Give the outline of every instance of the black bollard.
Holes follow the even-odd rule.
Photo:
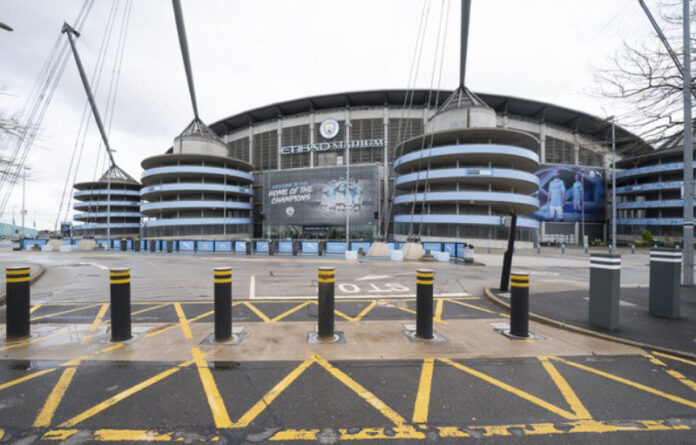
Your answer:
[[[124,252],[127,251],[127,239],[125,238],[123,238],[121,239],[120,250]]]
[[[136,252],[140,252],[140,241],[137,237],[133,242],[133,250]]]
[[[172,239],[168,239],[170,240],[167,240],[167,253],[173,253],[173,247],[174,243]]]
[[[156,241],[152,239],[150,239],[149,242],[149,250],[154,253],[156,250]]]
[[[525,338],[529,337],[528,329],[529,307],[529,273],[523,272],[512,272],[511,277],[510,322],[510,335],[517,337]]]
[[[333,339],[335,335],[334,330],[334,314],[335,270],[333,267],[320,267],[318,271],[318,335],[319,339]]]
[[[219,267],[214,269],[214,303],[215,317],[214,321],[215,327],[215,341],[222,341],[230,339],[232,335],[232,271],[230,267]]]
[[[433,338],[433,295],[434,273],[433,269],[418,269],[416,275],[417,291],[416,337],[429,340]]]
[[[24,338],[30,336],[30,267],[6,267],[6,338],[11,339]]]
[[[130,268],[115,268],[110,270],[111,330],[111,342],[118,342],[128,340],[132,337],[131,332],[130,275]]]

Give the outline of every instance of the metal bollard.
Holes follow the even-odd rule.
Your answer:
[[[133,242],[133,250],[136,252],[140,252],[140,240],[136,238]]]
[[[429,340],[433,338],[433,295],[434,273],[433,269],[418,269],[416,273],[417,292],[416,313],[416,337]]]
[[[682,253],[677,249],[659,248],[651,250],[650,255],[650,276],[649,299],[649,313],[658,317],[673,318],[680,318],[680,305],[681,291],[680,278],[682,262]]]
[[[111,341],[116,342],[128,340],[132,337],[131,332],[131,317],[130,268],[114,268],[110,270],[110,292],[111,314]]]
[[[335,276],[335,267],[320,267],[318,271],[318,337],[321,339],[333,339],[335,335],[334,328],[334,310]]]
[[[245,247],[246,249],[246,255],[248,256],[252,255],[252,241],[247,239]]]
[[[513,272],[511,275],[511,288],[510,311],[510,335],[517,337],[525,338],[529,337],[528,329],[529,309],[529,273],[525,272]]]
[[[6,338],[11,339],[28,337],[30,334],[30,268],[25,266],[20,267],[6,267]]]
[[[214,269],[214,309],[215,341],[222,341],[230,339],[232,335],[232,271],[230,267],[219,267]]]
[[[619,326],[619,306],[620,284],[621,260],[620,255],[604,254],[593,254],[590,258],[590,278],[589,301],[589,323],[594,326],[609,330],[617,329]]]
[[[168,241],[167,239],[167,253],[172,253],[173,251],[173,244],[174,244],[173,240],[169,239]]]

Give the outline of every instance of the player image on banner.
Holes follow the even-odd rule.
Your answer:
[[[348,182],[342,177],[338,180],[331,180],[326,183],[321,185],[321,190],[320,204],[322,209],[331,213],[343,212],[347,209],[351,209],[351,213],[355,212],[359,212],[363,204],[363,198],[365,194],[365,190],[364,186],[360,185],[358,179],[353,177]]]
[[[540,181],[537,194],[540,204],[540,209],[531,216],[540,221],[573,222],[582,220],[584,215],[585,221],[603,221],[605,217],[605,177],[603,169],[586,167],[554,165],[542,165],[540,170],[536,173]]]

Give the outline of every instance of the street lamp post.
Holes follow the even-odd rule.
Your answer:
[[[692,87],[691,76],[691,46],[690,23],[690,13],[689,0],[683,0],[683,93],[684,135],[683,140],[684,144],[683,159],[684,168],[683,173],[684,202],[683,223],[683,286],[694,286],[693,260],[694,206],[693,207],[694,193],[693,164],[693,142],[692,138],[693,132],[691,102]]]
[[[616,150],[615,124],[615,120],[613,115],[611,118],[612,150],[612,226],[611,230],[612,234],[611,247],[611,254],[616,254],[616,220],[617,216],[616,205]]]
[[[344,206],[346,213],[346,251],[350,250],[350,215],[352,208],[352,200],[349,205],[349,200],[350,196],[349,192],[350,182],[350,130],[351,126],[350,121],[350,117],[346,117],[345,134],[345,139],[346,147],[345,151],[346,163],[346,178],[345,189]]]

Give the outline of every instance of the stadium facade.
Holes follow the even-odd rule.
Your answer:
[[[676,135],[663,143],[657,150],[635,156],[628,157],[617,163],[616,183],[617,207],[617,239],[627,241],[638,239],[645,230],[650,231],[655,240],[667,243],[683,240],[683,173],[684,169],[683,156],[683,140],[681,135]]]
[[[345,239],[346,211],[350,212],[350,239],[372,239],[386,232],[389,239],[455,240],[501,244],[508,234],[502,219],[513,210],[519,215],[518,236],[521,241],[579,241],[582,236],[606,239],[606,179],[611,157],[608,123],[588,114],[542,102],[492,94],[475,94],[462,87],[454,91],[402,90],[360,91],[290,100],[239,113],[210,125],[213,134],[201,139],[201,129],[187,129],[166,153],[143,160],[141,199],[141,237],[192,239],[301,238]],[[650,148],[634,135],[617,126],[617,155],[646,151]],[[346,175],[347,152],[350,157],[350,175]]]

